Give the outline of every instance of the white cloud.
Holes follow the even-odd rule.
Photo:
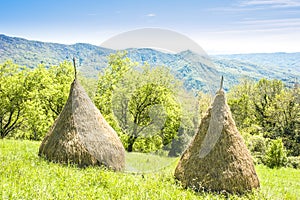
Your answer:
[[[275,19],[257,20],[246,20],[238,22],[235,23],[235,24],[243,26],[241,28],[253,30],[257,29],[262,30],[279,29],[277,30],[292,29],[299,29],[300,25],[300,18],[288,18],[284,19]]]
[[[209,8],[208,10],[212,11],[223,12],[241,12],[254,11],[265,10],[274,9],[278,9],[278,8],[287,10],[289,8],[296,8],[300,7],[300,0],[242,0],[231,4],[231,5],[225,7],[221,7]],[[299,11],[293,11],[289,10],[289,12],[299,13]]]
[[[150,13],[145,16],[149,17],[155,17],[157,15],[154,13]]]
[[[243,7],[252,6],[264,6],[276,8],[280,8],[295,7],[300,7],[300,1],[298,0],[245,0],[238,5]]]

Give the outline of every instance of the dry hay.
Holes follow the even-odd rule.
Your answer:
[[[193,139],[189,146],[185,151],[182,156],[175,171],[175,177],[180,180],[183,186],[195,189],[196,190],[206,190],[220,192],[225,191],[231,193],[242,193],[260,187],[259,181],[256,173],[251,155],[243,141],[243,139],[237,129],[229,108],[227,104],[225,94],[223,90],[219,90],[216,95],[214,101],[211,106],[207,111],[201,122],[198,132]]]
[[[42,156],[51,161],[63,163],[74,163],[80,166],[97,165],[103,165],[111,169],[119,171],[124,169],[125,165],[125,150],[121,142],[116,133],[105,120],[99,111],[92,102],[78,81],[75,79],[71,86],[69,97],[62,111],[54,123],[51,129],[42,142],[39,151],[39,155]]]

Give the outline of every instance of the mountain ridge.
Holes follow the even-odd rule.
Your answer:
[[[125,50],[128,52],[127,56],[134,61],[142,63],[146,62],[152,66],[162,65],[168,67],[179,79],[183,80],[185,87],[189,90],[201,90],[207,92],[214,92],[218,87],[220,75],[223,75],[226,79],[224,86],[226,90],[238,83],[239,79],[246,78],[257,80],[261,78],[279,79],[285,82],[286,84],[291,85],[299,81],[300,73],[300,53],[286,53],[282,52],[270,53],[239,54],[223,55],[215,55],[208,57],[197,54],[189,50],[183,51],[175,54],[163,52],[149,48],[130,48]],[[55,65],[65,60],[70,60],[74,56],[79,59],[78,65],[78,70],[88,77],[96,77],[107,65],[107,56],[117,51],[114,50],[86,43],[64,44],[37,41],[16,37],[11,37],[0,33],[0,64],[9,59],[13,60],[16,64],[23,65],[33,68],[42,63],[47,66]]]

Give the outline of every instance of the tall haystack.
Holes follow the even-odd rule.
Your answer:
[[[39,151],[39,155],[51,161],[63,163],[74,163],[80,166],[97,165],[103,165],[111,169],[119,171],[124,169],[125,165],[125,150],[121,142],[116,133],[105,120],[99,111],[92,102],[76,78],[75,79],[71,86],[68,99],[62,111],[54,123],[51,129],[42,142]]]
[[[255,170],[252,158],[240,134],[237,129],[231,114],[230,108],[227,104],[224,91],[221,88],[217,93],[211,106],[207,111],[201,122],[199,129],[193,140],[183,154],[175,170],[175,177],[180,180],[183,186],[195,189],[196,190],[206,190],[219,192],[226,191],[230,193],[242,193],[260,187],[259,181]]]

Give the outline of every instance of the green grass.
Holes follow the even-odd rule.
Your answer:
[[[287,168],[277,169],[270,169],[263,166],[257,166],[256,169],[261,182],[261,190],[247,194],[242,196],[232,195],[225,197],[224,195],[201,192],[197,193],[193,191],[184,189],[173,179],[173,173],[176,163],[171,160],[158,160],[159,158],[153,155],[145,157],[145,155],[133,154],[127,154],[127,167],[130,166],[140,170],[146,170],[148,165],[150,170],[157,169],[159,163],[171,163],[171,165],[163,170],[145,174],[117,173],[98,167],[80,168],[73,166],[68,166],[49,162],[37,156],[39,144],[39,142],[10,140],[0,140],[0,199],[96,199],[273,199],[297,199],[297,195],[300,194],[300,170]],[[145,164],[150,163],[150,165]]]
[[[138,153],[134,152],[128,153],[127,151],[126,156],[126,163],[125,172],[142,173],[151,173],[163,170],[170,167],[175,166],[179,158],[175,158],[162,156],[155,155],[148,153],[149,154],[143,153]]]
[[[300,170],[289,168],[271,169],[265,166],[257,166],[256,168],[261,184],[261,189],[262,191],[268,199],[300,199]]]

